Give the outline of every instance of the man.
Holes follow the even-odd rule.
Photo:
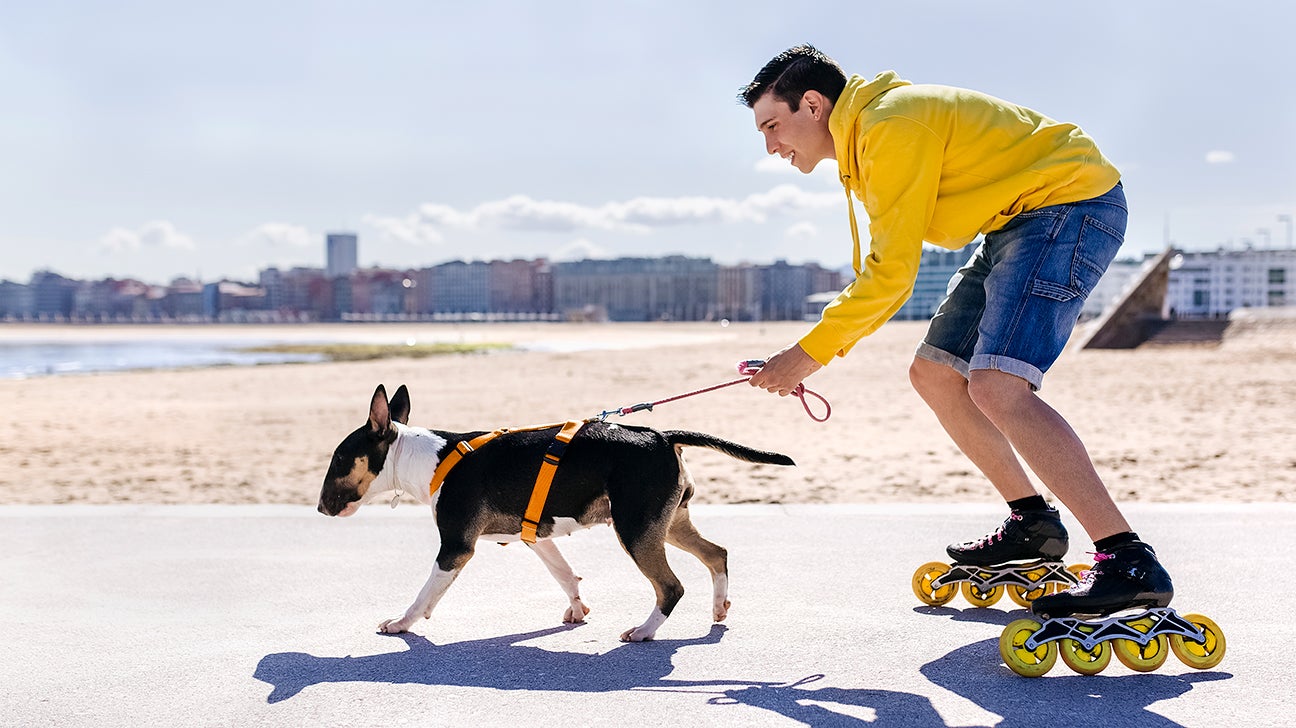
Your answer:
[[[870,80],[845,74],[837,63],[808,44],[779,53],[738,95],[752,111],[767,148],[807,174],[822,160],[835,159],[847,194],[854,245],[855,280],[824,310],[820,321],[798,342],[772,356],[750,384],[783,395],[887,321],[911,295],[924,241],[953,250],[985,235],[971,260],[954,278],[910,366],[910,381],[958,446],[987,477],[1012,509],[1009,518],[990,535],[946,549],[957,562],[984,565],[1039,558],[1061,559],[1069,540],[1058,514],[1034,488],[1021,461],[1073,512],[1100,552],[1095,567],[1079,587],[1034,601],[1036,615],[1100,615],[1138,606],[1167,606],[1173,594],[1171,580],[1152,551],[1131,529],[1095,471],[1083,444],[1064,419],[1034,393],[1069,338],[1084,301],[1121,246],[1128,216],[1119,173],[1077,126],[1057,122],[1029,109],[970,90],[908,83],[889,70]],[[851,194],[861,200],[869,217],[867,254],[862,254]]]

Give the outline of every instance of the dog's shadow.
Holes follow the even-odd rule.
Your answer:
[[[406,650],[359,657],[321,657],[299,652],[271,653],[260,660],[253,677],[274,686],[267,700],[271,704],[293,697],[307,687],[326,683],[359,682],[481,687],[509,690],[604,692],[646,687],[669,688],[709,685],[752,685],[767,684],[749,680],[680,681],[664,679],[673,671],[672,656],[682,647],[718,644],[727,628],[714,624],[707,635],[694,639],[662,640],[620,645],[607,652],[591,654],[548,650],[519,643],[579,628],[569,624],[527,633],[438,645],[419,635],[406,633],[392,637],[404,641]]]

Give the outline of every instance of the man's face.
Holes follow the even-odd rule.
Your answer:
[[[808,175],[821,160],[834,157],[835,150],[827,122],[829,111],[821,100],[822,96],[811,98],[811,91],[802,100],[797,111],[793,112],[787,103],[779,99],[772,93],[767,93],[760,97],[752,107],[758,129],[765,138],[767,152],[789,160],[794,167]]]

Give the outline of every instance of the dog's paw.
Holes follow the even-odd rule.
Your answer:
[[[731,602],[727,599],[721,604],[714,605],[713,616],[715,622],[721,622],[726,619],[728,611],[731,606]]]
[[[621,642],[639,642],[650,641],[656,633],[645,630],[642,626],[627,631],[622,634],[620,638]]]
[[[397,634],[407,632],[409,624],[405,623],[403,618],[386,619],[380,624],[378,629],[380,633],[391,634]]]
[[[572,601],[572,605],[564,612],[563,619],[563,623],[573,624],[584,623],[586,614],[587,616],[591,609],[577,598]]]

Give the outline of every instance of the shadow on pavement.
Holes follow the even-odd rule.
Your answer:
[[[1194,684],[1231,678],[1232,674],[1215,671],[1178,674],[1140,673],[1131,674],[1118,667],[1106,668],[1112,671],[1121,669],[1121,674],[1084,676],[1072,672],[1060,662],[1044,677],[1032,679],[1015,675],[1001,662],[997,638],[966,645],[922,666],[920,671],[928,680],[969,700],[985,710],[1003,717],[997,728],[1057,724],[1102,726],[1108,728],[1128,727],[1169,727],[1182,725],[1147,709],[1155,703],[1178,697],[1193,689]],[[1176,666],[1172,658],[1163,669]]]
[[[736,677],[704,680],[674,680],[665,678],[674,670],[671,658],[679,648],[719,643],[727,628],[716,624],[705,637],[686,640],[663,640],[619,646],[604,654],[557,652],[517,643],[579,628],[566,626],[495,638],[436,645],[421,636],[410,633],[392,636],[405,642],[406,650],[360,657],[322,657],[296,652],[268,654],[260,660],[253,677],[273,686],[266,702],[273,704],[290,699],[308,687],[333,683],[356,682],[480,687],[501,690],[595,692],[638,690],[696,694],[721,711],[725,705],[743,705],[765,709],[812,726],[829,725],[912,726],[944,725],[928,698],[913,694],[881,690],[802,687],[825,677],[816,674],[791,684]],[[868,715],[858,719],[833,708],[852,705]]]
[[[295,652],[269,654],[260,660],[253,677],[274,686],[266,702],[275,703],[291,698],[309,686],[331,683],[356,682],[482,687],[506,690],[535,690],[581,692],[615,691],[646,687],[679,687],[713,685],[757,684],[750,680],[680,681],[664,679],[674,669],[671,658],[682,647],[719,643],[727,627],[715,624],[706,636],[687,640],[660,640],[635,644],[624,644],[602,654],[553,651],[517,643],[579,628],[569,625],[507,636],[437,645],[418,635],[408,633],[392,636],[403,641],[408,650],[360,657],[322,657]]]
[[[756,685],[723,691],[721,695],[708,701],[712,705],[743,705],[765,709],[809,726],[867,726],[871,728],[941,726],[946,725],[928,698],[915,694],[884,690],[828,687],[809,689],[802,687],[823,679],[825,675],[813,675],[788,685]]]
[[[951,621],[960,622],[994,624],[1001,626],[1005,626],[1014,620],[1029,616],[1029,611],[1022,609],[1007,611],[1002,609],[969,607],[961,609],[946,607],[919,606],[912,609],[915,613],[927,616],[948,617]]]

